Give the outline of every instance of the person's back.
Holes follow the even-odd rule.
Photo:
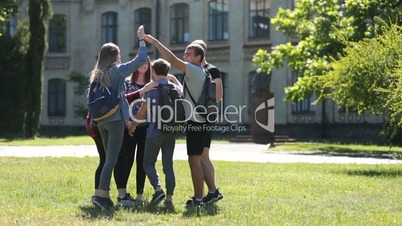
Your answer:
[[[207,139],[207,132],[204,128],[204,125],[207,126],[205,121],[194,109],[194,104],[187,94],[185,92],[184,96],[189,106],[185,107],[186,112],[186,116],[189,120],[187,121],[186,138],[186,142],[188,159],[194,191],[194,197],[186,202],[186,206],[199,206],[203,205],[204,184],[204,179],[206,175],[203,168],[202,158],[205,140]],[[167,60],[179,70],[185,73],[185,82],[192,93],[194,99],[198,99],[201,95],[202,88],[201,84],[205,81],[205,74],[202,65],[204,58],[204,49],[198,44],[189,44],[186,48],[183,56],[183,60],[180,59],[161,43],[156,39],[147,33],[144,37],[147,42],[155,46],[163,58]]]
[[[141,120],[145,119],[147,113],[147,109],[150,109],[148,120],[149,126],[147,132],[147,137],[145,145],[144,160],[144,169],[148,177],[151,184],[154,188],[155,192],[150,203],[152,205],[158,204],[165,196],[165,194],[161,187],[161,183],[157,172],[155,166],[160,149],[162,153],[162,160],[163,170],[165,174],[165,180],[167,197],[165,201],[171,203],[176,184],[175,180],[175,176],[173,168],[173,156],[175,145],[175,141],[176,137],[174,132],[164,132],[162,128],[158,128],[158,115],[160,110],[158,104],[161,94],[158,88],[151,91],[144,95],[143,102],[135,120],[132,129],[130,132],[131,134]],[[153,62],[151,67],[153,72],[153,80],[162,85],[173,84],[168,81],[166,77],[171,65],[166,61],[162,59],[158,59]]]
[[[110,185],[113,169],[117,161],[123,140],[124,126],[130,126],[128,119],[128,103],[126,98],[120,98],[119,110],[111,116],[97,122],[102,139],[103,145],[105,147],[106,159],[105,164],[102,169],[99,186],[99,188],[95,190],[95,196],[92,201],[95,205],[104,210],[113,209],[114,205],[110,197]],[[124,79],[128,76],[146,61],[147,49],[143,38],[144,36],[144,30],[143,26],[140,26],[137,32],[138,37],[141,41],[140,42],[139,54],[135,58],[130,61],[125,63],[121,63],[120,50],[118,46],[112,43],[107,43],[102,46],[99,53],[97,61],[91,74],[90,80],[91,82],[98,79],[102,82],[104,87],[111,87],[123,96],[124,94]]]

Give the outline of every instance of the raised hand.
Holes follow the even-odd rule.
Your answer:
[[[139,40],[144,40],[144,26],[142,25],[140,26],[139,27],[137,31],[137,36]]]
[[[148,92],[148,91],[156,89],[156,88],[159,84],[159,83],[152,81],[146,84],[145,85],[143,88],[144,93]]]
[[[144,37],[145,41],[146,41],[151,44],[154,44],[156,41],[156,39],[152,36],[148,34],[145,34]]]

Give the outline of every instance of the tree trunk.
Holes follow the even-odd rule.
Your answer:
[[[27,101],[27,108],[25,122],[25,136],[28,138],[33,138],[38,133],[42,104],[42,91],[43,69],[43,60],[46,46],[45,43],[45,35],[46,33],[44,21],[50,13],[50,5],[48,0],[29,0],[29,15],[30,25],[29,29],[31,34],[30,41],[30,46],[27,54],[28,70],[27,76],[28,84],[26,91]]]

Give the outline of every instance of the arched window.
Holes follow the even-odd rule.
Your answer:
[[[48,47],[49,52],[66,52],[66,28],[67,30],[66,21],[66,16],[62,14],[55,14],[49,22],[49,29],[48,33],[49,35],[48,39],[49,49]]]
[[[4,35],[8,35],[13,36],[17,29],[18,20],[17,16],[10,15],[9,18],[5,18],[5,21],[0,21],[0,33],[2,33]]]
[[[183,3],[178,3],[180,4],[175,4],[171,6],[170,15],[171,20],[170,27],[170,39],[172,44],[182,43],[186,43],[190,41],[189,32],[189,12],[188,5]],[[202,26],[202,24],[199,25]]]
[[[262,90],[269,91],[270,91],[271,75],[262,72],[258,73],[255,71],[253,71],[249,73],[249,79],[248,90],[249,88],[248,97],[248,103],[247,110],[248,108],[248,112],[250,115],[252,111],[254,106],[253,105],[254,100],[253,97],[254,93],[264,91]]]
[[[134,27],[134,34],[137,34],[138,27],[141,25],[144,25],[144,29],[146,34],[152,34],[152,12],[151,8],[147,8],[143,7],[145,8],[140,8],[136,10],[135,9],[134,16],[135,20]],[[135,39],[135,46],[138,47],[139,45],[138,39],[137,35],[134,35]]]
[[[63,116],[63,118],[66,114],[66,81],[63,79],[50,79],[48,82],[48,116]]]
[[[113,12],[107,12],[102,14],[102,44],[110,42],[117,44],[117,13]]]
[[[214,0],[209,2],[208,6],[209,20],[209,40],[228,40],[229,38],[228,25],[228,0]]]

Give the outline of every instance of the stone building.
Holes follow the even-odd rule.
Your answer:
[[[74,83],[68,80],[68,76],[73,70],[86,75],[93,68],[100,46],[106,42],[114,42],[120,46],[122,61],[126,61],[133,57],[138,46],[136,31],[139,25],[143,24],[147,32],[156,37],[180,58],[187,44],[196,39],[204,39],[208,45],[207,59],[222,70],[224,89],[224,100],[221,107],[221,113],[228,108],[227,114],[222,113],[220,124],[236,124],[249,126],[255,113],[252,104],[258,90],[265,90],[274,94],[275,134],[284,134],[294,137],[335,137],[339,135],[354,137],[378,137],[379,126],[383,120],[382,116],[358,115],[354,113],[347,114],[337,108],[336,104],[331,101],[320,102],[316,105],[310,105],[314,97],[296,103],[284,102],[284,87],[291,85],[298,76],[286,67],[274,69],[271,75],[256,74],[257,67],[252,63],[252,57],[260,48],[269,49],[273,46],[293,40],[274,30],[269,19],[275,16],[279,8],[294,8],[294,0],[118,0],[51,0],[54,16],[49,22],[48,38],[49,46],[44,62],[45,68],[43,110],[41,120],[41,127],[56,126],[83,126],[84,120],[74,114],[74,106],[85,102],[85,96],[74,96]],[[159,57],[158,52],[148,44],[149,56],[154,59]],[[171,72],[181,80],[183,76],[174,67]],[[27,15],[27,11],[21,11],[20,18]],[[232,113],[239,109],[238,114]],[[21,4],[27,4],[25,0]]]

